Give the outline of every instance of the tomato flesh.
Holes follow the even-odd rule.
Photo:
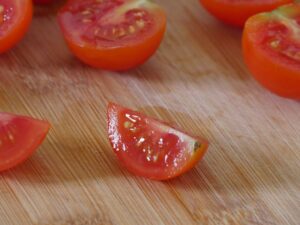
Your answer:
[[[208,145],[207,141],[200,138],[195,138],[168,125],[162,122],[118,105],[110,103],[108,107],[108,129],[109,139],[114,150],[120,161],[128,170],[137,175],[157,180],[164,180],[176,177],[190,169],[202,158],[207,149]]]
[[[39,4],[48,4],[54,2],[54,0],[33,0],[34,3]]]
[[[47,121],[42,121],[27,117],[14,115],[5,113],[0,113],[0,171],[6,170],[11,168],[19,164],[28,158],[36,149],[42,142],[46,136],[51,125]]]
[[[245,62],[253,76],[265,87],[271,91],[281,96],[296,99],[300,99],[300,40],[299,36],[300,32],[300,4],[295,3],[283,6],[272,12],[259,14],[249,19],[246,24],[243,36],[243,51]]]
[[[293,2],[293,0],[200,0],[203,6],[213,15],[217,18],[229,24],[240,27],[244,26],[245,23],[248,18],[258,13],[263,12],[270,11],[277,8],[279,6],[289,3]]]
[[[32,0],[0,0],[0,54],[8,50],[17,44],[23,37],[28,29],[31,22],[32,16]]]
[[[133,68],[145,62],[156,50],[159,46],[164,34],[166,26],[166,18],[163,10],[155,4],[145,0],[108,0],[104,1],[90,0],[85,1],[81,0],[71,0],[60,10],[59,17],[60,25],[67,43],[72,52],[80,59],[84,62],[92,66],[104,69],[113,70],[125,70]]]

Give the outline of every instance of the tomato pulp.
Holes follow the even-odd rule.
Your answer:
[[[140,113],[112,103],[108,105],[108,133],[110,142],[118,158],[125,167],[134,174],[156,180],[164,180],[176,177],[192,168],[204,155],[208,147],[208,142],[201,138],[193,137],[158,120],[146,116]]]
[[[20,116],[4,113],[0,113],[0,171],[6,170],[11,168],[19,164],[28,158],[36,149],[42,142],[46,136],[51,125],[47,122],[38,120],[28,117]]]
[[[251,18],[247,21],[243,35],[243,52],[245,61],[250,71],[257,80],[265,87],[271,91],[281,96],[296,99],[300,99],[300,14],[300,4],[295,3],[283,6],[272,12],[259,14]]]
[[[166,27],[166,17],[164,11],[157,5],[147,0],[107,0],[103,1],[91,0],[71,0],[59,11],[59,22],[66,41],[71,51],[81,60],[87,64],[96,67],[104,69],[121,71],[133,68],[145,62],[156,50],[159,46],[164,34]]]
[[[34,3],[39,4],[48,4],[53,2],[56,0],[33,0]]]
[[[248,18],[258,13],[263,12],[270,11],[277,8],[279,6],[289,3],[293,2],[293,0],[200,0],[203,6],[213,15],[217,18],[227,23],[235,26],[242,27]]]
[[[0,54],[8,50],[17,44],[23,37],[28,29],[32,19],[32,0],[0,0]]]

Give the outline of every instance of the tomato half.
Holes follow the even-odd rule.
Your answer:
[[[42,142],[46,136],[51,125],[47,122],[38,120],[28,117],[20,116],[4,113],[0,113],[0,171],[6,170],[11,168],[19,164],[27,159],[36,149]]]
[[[227,23],[235,26],[242,27],[248,18],[258,13],[263,12],[270,11],[282,5],[293,2],[293,0],[200,0],[203,6],[213,15],[217,18]]]
[[[208,147],[208,142],[200,138],[193,137],[158,120],[148,117],[140,113],[112,103],[108,105],[108,133],[110,142],[116,154],[120,161],[128,170],[137,175],[157,180],[164,180],[176,177],[192,168],[202,158]]]
[[[166,27],[166,17],[164,11],[157,5],[147,0],[107,0],[103,1],[91,0],[71,0],[59,11],[59,22],[66,41],[72,52],[81,60],[87,64],[96,67],[104,69],[121,71],[133,68],[145,62],[156,50],[159,46],[164,34]]]
[[[262,85],[278,95],[289,98],[300,99],[300,14],[300,4],[295,3],[281,7],[270,13],[262,13],[250,18],[246,23],[243,35],[243,52],[245,61],[249,69],[253,75]]]
[[[0,54],[8,50],[17,44],[23,37],[28,29],[32,19],[32,0],[0,0]]]

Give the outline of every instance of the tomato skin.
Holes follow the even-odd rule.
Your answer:
[[[146,116],[140,113],[112,103],[110,103],[107,110],[108,122],[108,133],[110,142],[113,149],[122,165],[129,171],[134,174],[140,176],[155,180],[165,180],[174,178],[186,172],[195,166],[203,157],[208,147],[208,142],[201,138],[196,138],[174,128],[163,122]],[[135,118],[137,122],[129,130],[124,125],[128,122],[127,118]],[[158,139],[164,144],[158,144]],[[194,143],[199,143],[196,148]],[[156,160],[153,159],[156,154]],[[151,154],[149,159],[149,154]]]
[[[10,28],[6,33],[4,36],[0,36],[0,54],[5,52],[12,48],[13,47],[19,42],[20,42],[26,33],[31,23],[33,14],[33,10],[32,1],[30,0],[12,0],[12,2],[16,3],[16,10],[15,10],[19,18],[16,19],[10,27]]]
[[[279,55],[266,48],[266,46],[260,42],[264,33],[270,33],[267,24],[274,20],[271,14],[259,14],[250,18],[246,23],[242,40],[243,54],[245,62],[251,73],[257,81],[270,91],[280,96],[293,99],[300,99],[300,61],[294,61]],[[297,8],[299,17],[300,15],[300,4],[296,5],[291,4],[280,8],[275,11],[284,10],[291,6]]]
[[[166,30],[166,19],[165,12],[158,6],[151,12],[157,30],[151,35],[147,37],[141,37],[137,35],[136,40],[126,43],[126,41],[116,41],[114,45],[109,46],[92,44],[87,42],[78,42],[78,38],[72,37],[68,32],[63,18],[68,6],[77,0],[71,0],[60,10],[58,18],[60,26],[64,34],[65,40],[69,48],[74,55],[83,62],[93,67],[107,70],[120,71],[125,71],[136,67],[144,63],[154,54],[160,45]],[[128,0],[124,0],[124,2],[130,2]],[[77,31],[72,32],[77,34]],[[132,2],[135,0],[129,0]]]
[[[16,115],[5,113],[0,113],[0,138],[1,142],[0,149],[0,171],[8,170],[8,169],[12,168],[26,160],[29,156],[30,157],[37,148],[44,140],[50,128],[50,124],[46,121],[39,120],[28,117]]]
[[[239,27],[243,27],[247,19],[252,16],[258,13],[263,12],[270,11],[282,5],[293,2],[293,0],[256,0],[252,1],[246,0],[237,1],[229,0],[200,0],[203,6],[213,15],[220,20],[228,24]]]
[[[68,39],[66,39],[67,44],[75,56],[85,63],[93,67],[108,70],[121,71],[125,71],[139,66],[146,62],[156,51],[159,46],[162,39],[164,35],[166,26],[164,25],[160,31],[154,36],[142,43],[138,43],[137,45],[118,47],[119,48],[98,48],[96,49],[92,47],[82,46],[74,44],[74,42]]]

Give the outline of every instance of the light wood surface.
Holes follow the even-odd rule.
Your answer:
[[[35,155],[19,167],[0,174],[0,225],[28,224],[55,225],[75,224],[118,225],[183,224],[187,225],[234,224],[276,225],[289,224],[298,225],[300,221],[300,102],[284,99],[271,94],[259,86],[252,78],[243,64],[240,45],[241,31],[224,25],[210,17],[201,7],[197,0],[160,0],[168,15],[168,31],[158,52],[144,65],[136,69],[122,74],[92,69],[80,63],[68,52],[55,20],[55,8],[37,9],[31,29],[24,40],[15,49],[0,57],[0,110],[48,119],[53,127],[46,140]],[[133,176],[127,172],[119,165],[107,140],[106,127],[106,106],[110,100],[141,111],[149,115],[174,123],[193,134],[206,137],[212,143],[205,158],[195,169],[177,179],[166,182],[156,182]]]

